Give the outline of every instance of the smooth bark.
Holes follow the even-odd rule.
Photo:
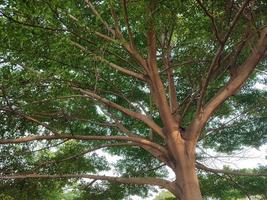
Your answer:
[[[173,162],[172,168],[176,176],[176,180],[174,182],[175,191],[174,195],[181,200],[201,200],[202,196],[200,190],[198,180],[195,169],[195,147],[191,141],[187,141],[183,139],[179,131],[175,131],[169,134],[168,133],[167,143],[169,152]]]

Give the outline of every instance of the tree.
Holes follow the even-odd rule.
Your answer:
[[[27,178],[66,179],[86,178],[123,184],[146,185],[157,185],[170,191],[177,199],[190,200],[202,199],[196,168],[218,174],[227,174],[241,176],[266,176],[266,174],[249,173],[227,170],[212,169],[201,163],[201,154],[196,156],[196,147],[210,148],[229,153],[244,146],[260,146],[266,142],[266,92],[253,87],[258,76],[256,69],[261,70],[266,66],[267,35],[266,20],[267,2],[247,0],[241,1],[166,1],[133,1],[129,0],[115,1],[48,1],[44,0],[32,1],[1,1],[1,45],[0,49],[1,69],[1,150],[16,157],[5,157],[1,163],[3,184]],[[116,169],[120,173],[119,177],[95,175],[100,171],[108,169],[107,162],[91,153],[89,158],[83,155],[99,149],[106,149],[109,153],[121,156],[121,160],[116,165]],[[166,173],[160,169],[166,165],[176,174],[175,181],[168,181],[163,178]],[[112,184],[106,187],[119,188]],[[134,187],[128,191],[135,192]]]

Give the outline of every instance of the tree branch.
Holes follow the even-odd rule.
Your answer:
[[[157,144],[145,139],[141,137],[137,137],[119,136],[98,136],[78,135],[57,135],[59,136],[53,135],[44,135],[42,136],[31,136],[18,138],[8,139],[0,139],[0,144],[11,144],[24,143],[33,141],[48,140],[62,140],[69,139],[87,141],[93,141],[97,140],[104,141],[113,141],[111,140],[118,141],[130,141],[134,142],[139,145],[142,145],[150,147],[166,154],[166,150],[161,146]]]
[[[220,169],[216,169],[210,168],[198,162],[196,162],[196,167],[199,169],[210,172],[215,173],[220,173],[228,175],[241,176],[266,176],[267,178],[267,174],[265,173],[249,173],[237,171],[232,171]]]
[[[107,181],[124,184],[151,185],[156,185],[166,189],[172,192],[174,192],[174,187],[172,183],[172,182],[165,180],[156,178],[148,177],[128,177],[130,178],[122,177],[102,176],[98,175],[80,174],[69,174],[55,175],[35,174],[23,174],[25,175],[17,174],[13,174],[11,175],[2,175],[1,174],[0,179],[4,180],[11,179],[24,179],[28,178],[37,179],[56,179],[77,178],[85,178],[97,180]]]
[[[23,26],[34,28],[43,29],[48,31],[57,32],[64,32],[68,30],[58,28],[50,27],[44,27],[37,24],[30,24],[25,22],[19,21],[7,15],[1,11],[0,10],[1,15],[8,19],[9,20],[15,23],[19,24]]]
[[[121,38],[123,41],[124,39],[124,38],[121,32],[119,24],[119,19],[115,11],[112,3],[111,2],[110,0],[109,2],[109,6],[111,11],[111,15],[114,21],[115,33],[116,37]]]
[[[91,4],[89,0],[85,0],[85,1],[92,10],[96,17],[100,19],[101,23],[105,26],[107,30],[112,33],[113,36],[117,36],[120,41],[121,39],[122,45],[130,54],[146,71],[147,69],[146,62],[145,60],[140,54],[134,47],[135,46],[130,44],[123,38],[122,34],[116,34],[116,32],[112,29],[111,29],[107,23],[101,16],[97,11],[93,5]],[[109,41],[115,42],[113,38],[110,38],[110,37],[97,32],[96,34],[101,37]]]
[[[233,77],[233,79],[229,81],[227,85],[218,92],[204,108],[204,110],[203,117],[205,121],[208,120],[208,119],[218,106],[222,104],[225,100],[236,92],[243,84],[248,78],[262,58],[267,49],[267,27],[266,27],[261,31],[261,35],[259,40],[257,46],[253,49],[251,54],[244,63],[244,64],[238,67],[236,77]]]
[[[191,64],[199,63],[201,61],[197,61],[199,62],[189,59],[191,60],[186,61],[182,63],[171,63],[169,67],[167,68],[162,69],[159,73],[160,75],[165,73],[165,72],[171,68],[173,69],[177,67],[181,67],[186,65]]]
[[[173,69],[171,65],[171,40],[173,33],[173,26],[170,31],[165,28],[164,29],[161,34],[162,34],[161,39],[163,41],[159,41],[162,51],[161,55],[164,68],[167,73],[168,87],[168,97],[170,109],[172,113],[172,114],[177,122],[178,124],[180,120],[179,106],[177,98],[177,94],[175,85],[174,78]],[[161,71],[157,73],[160,75],[163,72]]]
[[[237,72],[236,76],[229,80],[229,82],[205,105],[203,111],[198,115],[196,117],[193,121],[190,126],[189,135],[188,135],[192,140],[194,137],[195,143],[202,129],[210,117],[215,111],[223,102],[237,91],[244,83],[249,77],[257,65],[261,60],[265,53],[267,49],[267,27],[264,27],[261,31],[260,37],[255,48],[253,49],[251,54],[242,65],[237,68]]]
[[[137,73],[133,71],[131,71],[122,67],[111,62],[110,62],[104,58],[100,56],[95,56],[96,60],[99,60],[107,64],[114,69],[119,71],[125,74],[136,78],[142,81],[146,82],[145,76],[143,74]]]
[[[130,44],[134,49],[134,43],[133,34],[131,30],[131,28],[129,22],[128,12],[127,7],[127,2],[126,0],[122,0],[123,8],[124,12],[124,16],[127,29],[129,37],[130,43]]]
[[[198,115],[201,111],[202,112],[203,101],[207,87],[208,87],[211,77],[215,69],[220,67],[220,64],[221,56],[224,50],[225,45],[228,39],[240,17],[240,16],[247,5],[251,0],[246,0],[241,7],[238,12],[235,16],[233,20],[230,24],[230,27],[228,31],[224,36],[220,43],[220,45],[214,57],[210,66],[206,77],[202,82],[200,93],[200,97],[198,101],[197,110]],[[198,1],[200,0],[196,0]]]
[[[211,76],[213,72],[217,65],[219,68],[220,64],[221,56],[223,52],[224,48],[224,46],[222,43],[219,48],[218,48],[210,66],[206,78],[202,80],[200,88],[200,96],[197,103],[197,113],[198,115],[201,111],[202,113],[203,104],[203,100],[207,89],[210,81]]]
[[[220,44],[222,42],[221,38],[220,38],[218,29],[216,23],[214,16],[205,8],[201,0],[196,0],[197,2],[203,10],[207,16],[211,19],[212,24],[214,33],[215,33],[216,38]]]
[[[222,41],[222,43],[225,43],[229,37],[235,26],[244,10],[248,4],[251,0],[246,0],[240,8],[234,18],[230,23],[230,26],[227,33],[225,35]]]
[[[228,54],[223,58],[222,62],[227,60],[229,61],[227,65],[227,67],[221,67],[219,66],[214,69],[210,77],[210,79],[211,81],[215,79],[224,71],[229,70],[231,76],[236,75],[233,73],[236,73],[236,64],[238,57],[246,45],[253,35],[251,30],[251,26],[249,24],[244,34],[244,37],[239,41],[235,47],[233,47],[233,51]]]
[[[98,100],[107,106],[120,111],[127,115],[144,122],[146,124],[163,138],[164,138],[161,127],[158,126],[152,119],[147,116],[141,114],[130,110],[115,103],[110,101],[109,100],[98,95],[90,91],[81,89],[82,88],[73,87],[73,89],[79,91],[89,97],[93,99]]]
[[[92,11],[94,14],[101,22],[107,30],[111,33],[113,34],[111,35],[115,35],[115,32],[108,24],[101,16],[90,1],[91,0],[85,0],[85,1],[88,6]]]
[[[169,91],[169,102],[171,111],[175,118],[178,123],[179,123],[180,119],[179,104],[178,104],[176,88],[175,86],[174,79],[173,69],[169,66],[171,66],[170,61],[170,56],[169,45],[166,49],[166,53],[164,50],[163,53],[163,61],[165,68],[166,70],[167,68],[168,87]]]
[[[113,43],[117,43],[118,41],[117,40],[106,35],[97,31],[95,31],[95,35],[103,39]]]
[[[46,124],[34,118],[33,117],[20,112],[13,109],[0,108],[0,110],[2,110],[10,112],[23,118],[27,120],[28,121],[30,121],[39,125],[40,125],[50,131],[55,135],[60,135],[60,133],[52,128]]]
[[[170,132],[174,130],[174,129],[178,129],[178,127],[177,123],[173,117],[169,106],[168,103],[164,87],[161,79],[159,75],[157,64],[157,54],[156,37],[156,33],[154,27],[153,17],[153,13],[155,9],[155,5],[156,6],[154,1],[150,1],[149,8],[149,22],[148,26],[149,26],[147,33],[148,47],[148,61],[147,59],[149,76],[151,80],[151,84],[152,92],[156,100],[161,118],[168,133],[169,132]]]
[[[164,152],[156,150],[156,149],[143,145],[138,145],[142,148],[150,153],[156,158],[165,164],[169,165],[167,166],[172,166],[172,164],[169,159],[167,155],[167,152],[164,148]],[[117,118],[113,113],[109,112],[107,112],[106,115],[110,115],[113,120],[114,120],[116,125],[117,125],[118,129],[127,135],[127,136],[132,137],[141,137],[129,131]]]
[[[133,146],[137,144],[133,143],[112,143],[110,144],[106,144],[97,146],[93,148],[88,149],[77,154],[72,155],[59,160],[52,160],[41,163],[37,165],[38,168],[43,166],[57,163],[63,162],[68,160],[75,159],[84,155],[91,152],[104,148],[109,147],[126,146]]]
[[[135,72],[122,67],[107,60],[104,57],[100,56],[97,55],[91,52],[89,52],[93,54],[93,59],[97,61],[100,61],[108,65],[112,68],[129,76],[131,76],[140,80],[146,82],[145,76],[142,74],[137,73]],[[71,40],[70,42],[75,46],[82,50],[82,51],[87,52],[87,49],[83,46],[76,42]]]

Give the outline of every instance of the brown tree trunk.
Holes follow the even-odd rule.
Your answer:
[[[196,177],[195,167],[188,163],[187,160],[183,160],[184,164],[182,164],[182,166],[177,167],[176,171],[175,172],[176,176],[175,185],[175,196],[180,200],[202,200],[202,196],[200,190],[197,175]]]
[[[174,185],[175,189],[174,194],[178,200],[202,200],[202,197],[199,185],[198,178],[196,174],[195,163],[195,148],[193,144],[189,141],[183,139],[178,131],[174,131],[170,136],[167,141],[169,150],[174,164],[173,169],[176,176],[176,180],[174,181]]]

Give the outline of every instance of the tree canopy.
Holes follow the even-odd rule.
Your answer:
[[[267,2],[259,0],[227,0],[223,1],[179,0],[82,0],[72,1],[52,0],[2,0],[0,4],[0,72],[0,199],[123,199],[131,195],[147,196],[149,191],[154,190],[153,185],[167,189],[178,198],[195,200],[200,198],[198,191],[200,187],[203,198],[234,199],[255,196],[263,199],[267,198],[266,189],[266,165],[255,169],[233,170],[229,168],[215,169],[205,165],[206,153],[200,149],[209,149],[230,155],[235,151],[248,147],[258,148],[266,143],[267,129],[267,112],[266,89],[255,87],[256,83],[266,84],[267,28]],[[176,177],[175,181],[167,180],[168,172],[167,167],[173,171]],[[110,162],[105,155],[117,156],[116,162]],[[188,188],[197,192],[190,198]],[[112,176],[103,176],[108,171],[112,171]],[[198,182],[194,176],[197,167]]]

